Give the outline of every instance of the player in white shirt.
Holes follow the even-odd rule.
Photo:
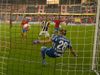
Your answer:
[[[49,21],[43,21],[41,24],[41,28],[42,28],[39,34],[39,36],[45,35],[43,36],[48,37],[51,35],[48,33],[48,31],[50,23]]]

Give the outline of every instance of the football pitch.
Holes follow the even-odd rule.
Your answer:
[[[0,56],[2,60],[0,60],[0,62],[4,62],[5,63],[3,67],[7,69],[3,69],[3,72],[7,74],[8,75],[97,75],[92,71],[91,70],[92,63],[93,45],[94,37],[95,25],[89,26],[81,25],[73,26],[69,26],[63,25],[62,27],[66,29],[67,29],[67,33],[66,37],[71,41],[72,45],[76,52],[77,52],[78,56],[77,58],[73,57],[73,56],[68,49],[66,51],[63,56],[64,57],[55,58],[51,58],[47,56],[46,55],[47,65],[42,65],[41,60],[41,54],[40,52],[41,46],[45,46],[50,47],[53,45],[51,43],[45,44],[39,44],[35,45],[31,42],[34,42],[32,41],[38,39],[38,35],[40,31],[41,30],[39,25],[31,25],[31,27],[27,35],[27,38],[23,40],[21,37],[21,28],[19,24],[13,24],[12,28],[10,30],[9,25],[1,24],[0,27],[0,35],[1,35],[0,39],[1,43],[0,45],[1,47],[0,52]],[[53,25],[51,25],[49,29],[49,33],[52,34],[54,30]],[[2,57],[6,57],[3,61]],[[0,69],[2,68],[2,65],[0,65],[1,68]],[[6,46],[5,44],[6,41]]]

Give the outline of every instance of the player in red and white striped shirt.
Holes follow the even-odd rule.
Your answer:
[[[30,25],[29,24],[30,19],[26,19],[28,20],[22,20],[21,27],[22,29],[22,33],[21,34],[23,39],[26,38],[27,34],[27,33],[29,30]]]

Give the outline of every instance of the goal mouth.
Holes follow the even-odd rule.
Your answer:
[[[51,75],[95,75],[93,74],[100,75],[100,66],[100,16],[100,0],[23,0],[14,0],[16,1],[10,0],[0,0],[0,75]],[[63,57],[53,58],[55,59],[48,57],[46,53],[44,56],[46,55],[45,60],[49,63],[45,66],[42,65],[42,59],[43,59],[41,51],[41,47],[45,46],[48,48],[53,48],[54,44],[55,41],[51,42],[52,35],[54,34],[54,36],[58,36],[58,31],[55,31],[57,27],[66,29],[67,31],[66,36],[64,36],[64,39],[67,39],[68,43],[70,42],[70,44],[75,50],[78,55],[78,57],[77,58],[72,55],[70,50],[68,49],[61,51],[62,52],[66,52],[61,56]],[[24,18],[26,18],[30,19],[28,32],[24,34],[24,30],[22,30],[21,23]],[[44,23],[44,25],[48,26],[50,28],[43,28],[41,24],[43,20],[47,22],[49,19],[50,25],[48,25]],[[60,42],[56,41],[58,46],[58,43],[60,43],[59,49],[61,46],[64,49],[67,44],[67,43],[62,46],[63,42],[62,41]],[[48,32],[47,36],[44,32],[42,35],[39,35],[40,32],[46,29]],[[57,22],[59,26],[57,26],[56,22],[53,21],[58,20],[58,22]],[[47,42],[45,43],[40,43],[40,41]],[[46,43],[48,42],[49,39],[51,43]]]

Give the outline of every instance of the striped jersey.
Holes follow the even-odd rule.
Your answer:
[[[52,48],[55,50],[57,54],[62,55],[65,51],[66,49],[72,47],[72,46],[69,40],[67,39],[63,36],[54,35],[53,37],[52,35],[52,39],[53,43]]]
[[[43,21],[41,25],[42,29],[42,31],[48,31],[49,25],[50,23],[47,21]]]

